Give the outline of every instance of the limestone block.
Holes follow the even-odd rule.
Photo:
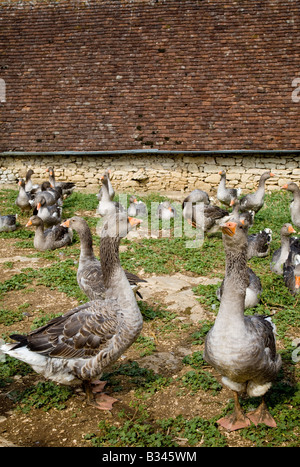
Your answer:
[[[209,176],[205,178],[205,182],[207,183],[218,184],[220,180],[220,176],[217,174],[213,174],[209,175]]]
[[[221,166],[235,166],[235,162],[236,163],[234,158],[226,157],[216,157],[216,163]]]

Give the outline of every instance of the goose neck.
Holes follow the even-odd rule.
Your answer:
[[[106,289],[107,288],[111,287],[116,275],[116,273],[122,271],[120,263],[119,254],[119,249],[120,239],[116,237],[103,236],[101,239],[100,250],[100,256],[101,266],[103,273],[103,278]]]
[[[78,229],[77,232],[79,236],[80,240],[80,258],[81,260],[87,258],[87,257],[92,258],[94,257],[93,245],[93,241],[91,232],[90,232],[89,228],[84,228],[86,229]]]
[[[246,289],[249,284],[249,274],[247,268],[247,263],[246,248],[238,252],[226,251],[226,265],[222,296],[218,316],[219,320],[226,319],[227,321],[231,315],[235,319],[244,319],[244,308]]]

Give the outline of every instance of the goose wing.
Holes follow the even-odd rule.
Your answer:
[[[25,337],[16,335],[10,336],[14,339],[20,342],[15,348],[26,345],[32,351],[50,357],[69,359],[80,358],[88,358],[95,355],[108,345],[113,336],[118,332],[119,325],[118,316],[119,307],[114,300],[108,300],[104,302],[96,300],[77,307],[63,315],[52,320],[46,325],[32,332]]]
[[[79,285],[81,289],[87,296],[90,300],[97,299],[105,299],[105,287],[103,281],[103,276],[101,267],[100,263],[96,264],[91,263],[88,268],[79,269],[77,275],[77,280]]]

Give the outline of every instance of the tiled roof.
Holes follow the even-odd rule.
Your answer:
[[[141,149],[150,148],[166,150],[300,149],[299,113],[300,103],[292,99],[292,93],[297,96],[297,91],[291,82],[300,75],[300,20],[298,0],[272,1],[245,0],[241,1],[178,0],[30,1],[0,1],[0,78],[6,82],[5,101],[0,103],[0,151],[37,151]]]

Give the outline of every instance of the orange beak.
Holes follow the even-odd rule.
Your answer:
[[[295,288],[298,289],[300,288],[300,276],[295,276]]]
[[[222,229],[222,233],[223,233],[231,237],[235,234],[237,223],[233,222],[227,222],[221,227]]]
[[[222,171],[219,171],[218,174],[221,175],[222,173]]]
[[[235,204],[235,200],[233,198],[230,202],[230,206],[233,206]]]
[[[32,225],[32,221],[29,219],[25,227],[28,227]]]
[[[38,211],[41,207],[41,203],[38,203],[37,206]]]
[[[287,189],[288,188],[288,184],[286,184],[282,186],[282,189]]]
[[[288,232],[291,233],[296,233],[295,229],[291,226],[288,227]]]
[[[66,221],[61,224],[61,226],[68,227],[69,227],[70,222],[68,218]]]
[[[275,176],[275,174],[271,173],[270,174],[271,177]]]
[[[139,225],[142,221],[143,220],[131,217],[128,217],[129,222],[131,225],[132,226]]]

